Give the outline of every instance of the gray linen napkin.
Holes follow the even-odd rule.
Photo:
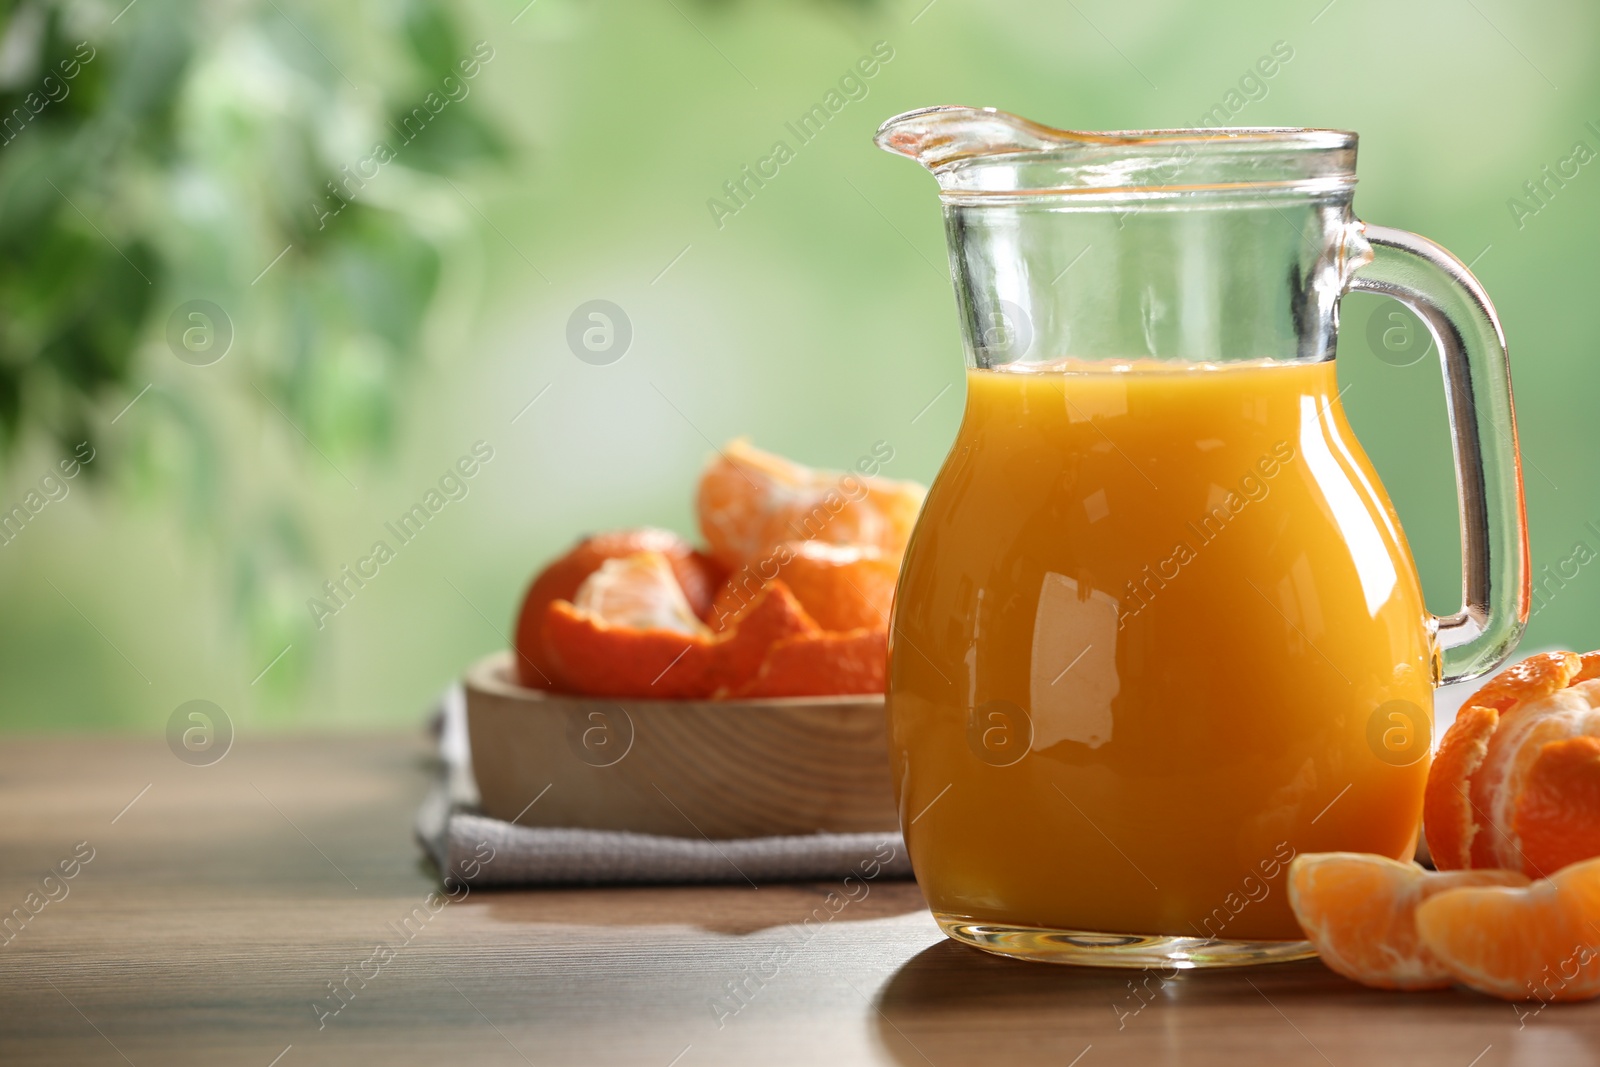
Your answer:
[[[593,829],[527,827],[477,814],[478,795],[472,776],[464,692],[454,685],[442,697],[434,719],[443,773],[417,813],[416,835],[443,875],[473,886],[509,886],[816,881],[840,878],[910,878],[913,874],[899,830],[869,833],[825,833],[716,841]]]

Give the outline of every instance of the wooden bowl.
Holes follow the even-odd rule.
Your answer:
[[[569,696],[524,688],[515,681],[511,652],[500,652],[475,663],[464,679],[472,763],[485,815],[523,825],[621,830],[683,837],[720,839],[819,832],[876,832],[899,826],[891,789],[884,704],[882,696],[805,697],[736,701],[653,701]]]

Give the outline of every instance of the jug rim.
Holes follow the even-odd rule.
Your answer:
[[[1064,194],[1112,196],[1223,193],[1231,192],[1308,194],[1347,192],[1354,183],[1358,135],[1350,130],[1308,127],[1201,127],[1090,132],[1056,128],[993,108],[944,105],[907,111],[883,122],[873,139],[881,149],[916,160],[937,177],[945,199],[1033,197]]]

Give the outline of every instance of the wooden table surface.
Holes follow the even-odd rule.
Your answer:
[[[8,739],[0,743],[0,909],[38,908],[0,950],[0,1064],[277,1064],[618,1064],[665,1067],[728,1063],[945,1065],[1032,1062],[1090,1067],[1116,1063],[1425,1065],[1600,1064],[1600,1004],[1548,1007],[1521,1020],[1513,1006],[1467,993],[1386,994],[1355,987],[1312,961],[1240,971],[1184,974],[1176,978],[1010,962],[955,945],[939,935],[912,883],[878,884],[806,940],[798,925],[827,895],[830,885],[476,892],[441,909],[407,942],[393,928],[437,887],[411,836],[412,815],[432,772],[420,739],[381,737],[241,741],[212,767],[181,764],[160,740]],[[346,969],[371,975],[336,1016],[319,1015]],[[738,1012],[712,1007],[729,983],[749,980]],[[50,868],[93,850],[71,880],[43,881]],[[366,966],[378,944],[398,945],[392,959]]]

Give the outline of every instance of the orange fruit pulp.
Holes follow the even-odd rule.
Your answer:
[[[770,555],[782,542],[814,540],[832,544],[870,546],[897,560],[903,550],[925,492],[920,485],[857,473],[814,469],[752,446],[740,437],[727,443],[704,471],[697,489],[696,509],[700,527],[712,555],[737,581],[741,568],[752,568],[762,580],[770,580]],[[864,458],[857,468],[876,470],[880,464]]]
[[[571,601],[575,609],[590,612],[612,625],[637,629],[658,629],[690,634],[709,633],[708,629],[694,612],[674,572],[671,559],[659,552],[648,550],[607,560],[584,580]]]
[[[1565,868],[1524,888],[1469,888],[1440,893],[1418,904],[1415,922],[1417,933],[1430,952],[1460,981],[1481,992],[1513,1000],[1568,1001],[1588,999],[1600,994],[1600,859],[1591,859]],[[1490,871],[1469,871],[1454,875],[1488,875]]]
[[[1431,731],[1431,652],[1418,579],[1392,509],[1343,415],[1332,364],[1061,364],[1040,373],[970,370],[965,418],[908,546],[891,625],[888,693],[894,785],[917,880],[939,918],[1071,930],[1291,940],[1302,936],[1282,888],[1283,869],[1296,852],[1347,850],[1409,857],[1417,835]]]
[[[886,658],[886,631],[881,628],[859,628],[848,630],[797,634],[780,639],[769,648],[756,676],[736,695],[743,698],[879,694],[883,693]]]
[[[1371,987],[1409,990],[1447,988],[1458,979],[1418,936],[1415,919],[1418,904],[1444,891],[1476,886],[1527,886],[1530,879],[1517,872],[1500,870],[1429,872],[1413,862],[1402,862],[1375,855],[1339,852],[1298,855],[1290,866],[1289,899],[1299,923],[1329,969]]]
[[[886,629],[899,569],[899,559],[871,546],[833,544],[817,541],[781,542],[770,556],[769,577],[781,578],[823,630]],[[766,582],[749,566],[735,571],[718,593],[708,616],[710,627],[717,632],[733,624]]]

